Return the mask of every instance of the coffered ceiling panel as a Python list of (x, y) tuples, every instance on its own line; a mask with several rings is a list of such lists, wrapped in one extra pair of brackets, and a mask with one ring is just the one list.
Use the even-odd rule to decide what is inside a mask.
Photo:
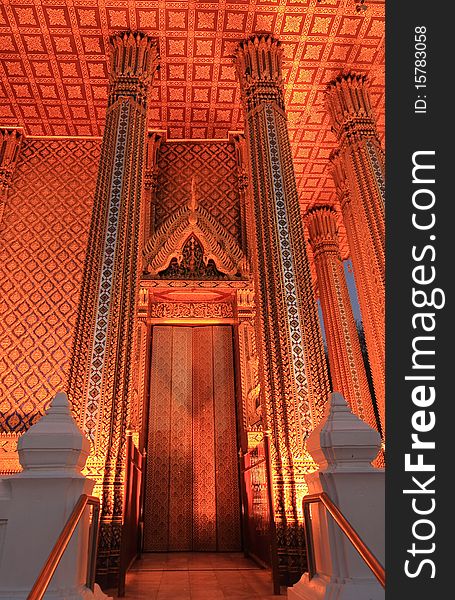
[(107, 93), (107, 39), (115, 30), (140, 29), (160, 39), (161, 68), (155, 81), (150, 104), (150, 127), (167, 131), (168, 138), (227, 138), (229, 130), (243, 130), (243, 121), (239, 91), (232, 60), (234, 49), (239, 40), (254, 31), (273, 31), (282, 41), (285, 55), (284, 70), (290, 133), (301, 201), (304, 206), (333, 199), (334, 187), (327, 169), (327, 159), (335, 143), (323, 104), (325, 84), (342, 70), (352, 69), (369, 74), (372, 100), (382, 137), (384, 130), (384, 1), (366, 0), (367, 10), (357, 12), (355, 0), (250, 0), (224, 1), (70, 0), (2, 0), (0, 7), (0, 125), (20, 125), (29, 136), (98, 136), (102, 134)]

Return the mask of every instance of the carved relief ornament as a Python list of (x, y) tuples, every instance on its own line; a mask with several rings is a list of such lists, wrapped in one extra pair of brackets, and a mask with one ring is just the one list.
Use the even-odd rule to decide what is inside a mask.
[(192, 195), (189, 203), (178, 210), (172, 215), (155, 231), (146, 244), (143, 251), (144, 269), (152, 275), (157, 275), (168, 267), (172, 259), (176, 258), (179, 265), (182, 260), (184, 245), (192, 235), (202, 244), (204, 254), (203, 259), (206, 266), (209, 260), (213, 260), (217, 269), (229, 276), (233, 277), (237, 275), (248, 276), (248, 268), (244, 253), (233, 237), (203, 206), (199, 205), (196, 198), (195, 183), (193, 178), (192, 187)]

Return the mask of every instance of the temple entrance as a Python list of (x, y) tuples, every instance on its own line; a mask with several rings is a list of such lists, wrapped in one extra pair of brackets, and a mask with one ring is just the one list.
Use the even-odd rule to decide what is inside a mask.
[(236, 551), (241, 550), (240, 508), (232, 330), (230, 326), (202, 326), (198, 327), (157, 325), (153, 328), (150, 379), (150, 393), (144, 522), (144, 551), (160, 552), (179, 551)]

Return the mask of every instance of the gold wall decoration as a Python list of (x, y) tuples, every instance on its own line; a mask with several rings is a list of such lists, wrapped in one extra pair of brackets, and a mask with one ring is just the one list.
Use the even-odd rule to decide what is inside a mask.
[[(155, 231), (145, 245), (143, 252), (144, 260), (144, 269), (153, 276), (166, 271), (174, 259), (179, 267), (183, 262), (185, 266), (181, 275), (177, 272), (172, 272), (166, 275), (167, 279), (187, 278), (204, 279), (219, 279), (218, 271), (232, 277), (246, 276), (246, 266), (243, 253), (235, 238), (226, 229), (199, 201), (194, 175), (192, 181), (191, 195), (184, 205), (171, 214)], [(217, 269), (212, 273), (203, 273), (211, 260)], [(211, 205), (216, 206), (216, 199), (210, 198)], [(195, 249), (199, 250), (199, 259), (198, 261)]]
[(244, 442), (249, 442), (241, 448), (246, 453), (250, 448), (250, 433), (262, 431), (262, 404), (260, 398), (259, 369), (259, 359), (256, 344), (255, 320), (256, 310), (254, 299), (254, 293), (252, 289), (237, 290), (235, 307), (238, 326), (236, 331), (240, 368), (240, 381), (242, 400), (242, 423), (245, 434)]
[(241, 42), (236, 49), (235, 64), (240, 85), (245, 118), (245, 132), (250, 163), (254, 213), (253, 226), (254, 236), (253, 265), (257, 313), (257, 338), (261, 392), (265, 409), (265, 426), (272, 431), (272, 447), (273, 491), (277, 523), (279, 561), (282, 580), (290, 583), (298, 579), (303, 569), (302, 534), (299, 524), (298, 511), (305, 488), (303, 474), (306, 468), (304, 446), (306, 437), (322, 416), (329, 390), (326, 364), (306, 248), (294, 174), (284, 103), (282, 63), (283, 48), (276, 38), (268, 34), (257, 34)]
[(20, 464), (17, 449), (17, 444), (20, 434), (8, 432), (0, 432), (0, 476), (9, 475), (20, 472), (22, 468)]
[(137, 394), (135, 398), (137, 403), (133, 408), (134, 418), (131, 416), (131, 427), (138, 435), (138, 447), (141, 451), (146, 448), (146, 433), (147, 429), (145, 421), (146, 417), (146, 412), (145, 403), (149, 393), (148, 382), (148, 367), (150, 360), (151, 346), (150, 342), (151, 336), (151, 328), (148, 317), (149, 309), (149, 289), (144, 287), (141, 282), (139, 289), (137, 321), (136, 356), (134, 367), (135, 371), (133, 381)]
[(153, 319), (162, 319), (197, 318), (206, 319), (229, 318), (233, 318), (233, 309), (232, 304), (228, 303), (190, 302), (186, 303), (182, 302), (171, 302), (161, 303), (157, 302), (151, 304), (149, 316)]
[(0, 368), (0, 430), (7, 432), (24, 432), (44, 413), (56, 392), (66, 388), (70, 355), (75, 323), (99, 159), (100, 145), (99, 140), (39, 139), (28, 138), (23, 141), (8, 196), (8, 200), (0, 227)]
[(249, 260), (250, 254), (249, 248), (254, 243), (251, 232), (252, 215), (251, 212), (252, 207), (251, 196), (251, 187), (249, 184), (250, 179), (248, 153), (246, 141), (244, 133), (236, 133), (231, 136), (234, 141), (236, 153), (236, 160), (238, 179), (238, 185), (240, 200), (240, 209), (241, 221), (240, 225), (241, 243), (244, 254)]
[(339, 146), (331, 155), (332, 169), (340, 201), (353, 264), (375, 393), (378, 404), (382, 434), (385, 437), (385, 243), (384, 156), (369, 95), (368, 80), (364, 74), (347, 73), (339, 76), (328, 84), (326, 94), (326, 103)]
[(177, 211), (187, 204), (192, 195), (192, 188), (196, 186), (198, 204), (201, 208), (209, 212), (213, 219), (222, 227), (240, 244), (241, 235), (239, 195), (234, 144), (224, 140), (190, 141), (169, 141), (161, 143), (157, 156), (158, 166), (154, 230), (156, 230)]
[(227, 279), (223, 280), (168, 280), (154, 279), (150, 276), (143, 274), (141, 281), (144, 287), (148, 289), (180, 289), (189, 288), (202, 290), (207, 289), (248, 289), (250, 286), (250, 281), (245, 279), (239, 279), (231, 280)]
[(137, 331), (136, 318), (140, 268), (141, 200), (147, 129), (147, 105), (148, 91), (158, 64), (157, 42), (143, 33), (124, 32), (112, 36), (110, 40), (110, 83), (108, 104), (88, 247), (78, 311), (68, 385), (69, 395), (82, 427), (93, 445), (86, 467), (88, 474), (96, 479), (102, 500), (98, 573), (105, 583), (114, 582), (118, 571), (119, 549), (122, 517), (124, 442), (129, 413), (134, 394), (134, 345)]

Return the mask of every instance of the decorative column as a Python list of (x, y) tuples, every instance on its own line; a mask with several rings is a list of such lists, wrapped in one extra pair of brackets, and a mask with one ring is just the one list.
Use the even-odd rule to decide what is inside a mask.
[(158, 153), (162, 138), (157, 132), (149, 132), (147, 136), (146, 151), (144, 185), (144, 215), (143, 238), (143, 247), (154, 232), (154, 216), (158, 178)]
[(254, 322), (255, 316), (254, 292), (252, 288), (237, 289), (236, 295), (235, 314), (238, 325), (235, 329), (236, 341), (239, 357), (239, 372), (241, 399), (241, 440), (242, 451), (246, 453), (253, 448), (263, 438), (262, 406), (259, 402), (258, 358), (256, 345), (255, 326)]
[(385, 433), (385, 226), (384, 203), (384, 154), (381, 148), (375, 120), (370, 103), (366, 76), (350, 73), (341, 75), (328, 84), (326, 98), (328, 111), (331, 117), (334, 132), (338, 140), (338, 150), (331, 155), (335, 180), (338, 190), (353, 263), (369, 358), (383, 437)]
[(137, 327), (136, 361), (135, 387), (137, 391), (134, 404), (135, 416), (130, 420), (134, 430), (138, 432), (137, 440), (136, 444), (140, 451), (146, 450), (147, 416), (146, 402), (147, 400), (147, 387), (146, 383), (148, 374), (147, 367), (150, 361), (151, 344), (147, 342), (151, 340), (151, 331), (152, 327), (147, 321), (149, 309), (149, 289), (141, 285), (139, 292)]
[(306, 220), (317, 276), (320, 299), (327, 339), (330, 369), (333, 389), (341, 393), (348, 401), (353, 412), (373, 428), (378, 428), (375, 416), (357, 331), (345, 277), (343, 265), (339, 249), (336, 212), (329, 206), (316, 206), (307, 213)]
[(254, 245), (252, 251), (257, 313), (257, 340), (259, 360), (259, 375), (262, 401), (265, 408), (264, 428), (272, 431), (272, 452), (273, 488), (281, 579), (288, 583), (294, 582), (304, 569), (302, 528), (299, 522), (302, 498), (306, 490), (303, 476), (312, 464), (306, 454), (305, 440), (322, 416), (329, 389), (323, 346), (303, 231), (285, 112), (282, 73), (282, 50), (280, 42), (269, 33), (252, 36), (240, 43), (236, 51), (235, 63), (242, 94), (252, 184)]
[(17, 161), (23, 139), (23, 133), (21, 129), (17, 128), (0, 128), (0, 225), (2, 221), (8, 191), (11, 185), (11, 180)]
[(249, 202), (249, 185), (247, 144), (246, 143), (245, 134), (238, 133), (233, 136), (236, 153), (236, 157), (238, 181), (238, 187), (240, 198), (241, 241), (244, 254), (249, 259), (250, 254), (249, 247), (252, 245), (250, 224), (252, 220), (251, 209), (251, 202)]
[(99, 574), (107, 585), (113, 583), (118, 572), (118, 565), (123, 495), (123, 467), (125, 434), (129, 416), (129, 407), (133, 394), (133, 358), (140, 262), (141, 195), (146, 143), (147, 93), (158, 63), (157, 41), (140, 32), (124, 32), (110, 37), (110, 80), (108, 104), (93, 211), (78, 311), (68, 385), (73, 408), (85, 433), (91, 441), (91, 452), (86, 469), (89, 476), (95, 479), (97, 492), (101, 494), (102, 504), (99, 556)]

